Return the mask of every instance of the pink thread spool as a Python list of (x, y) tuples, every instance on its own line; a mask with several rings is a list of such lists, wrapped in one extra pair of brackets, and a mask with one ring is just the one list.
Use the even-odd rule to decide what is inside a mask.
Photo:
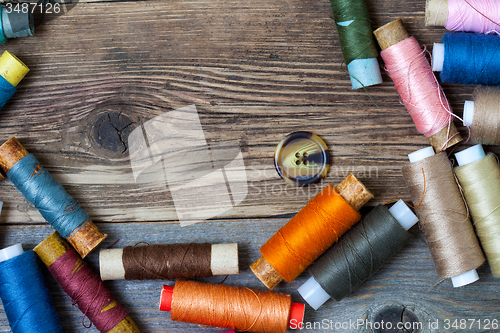
[(458, 31), (484, 33), (500, 33), (500, 2), (493, 0), (426, 0), (426, 5), (425, 26), (440, 26), (452, 31)]
[(426, 136), (436, 152), (442, 151), (462, 141), (462, 139), (453, 123), (453, 113), (446, 97), (434, 74), (422, 48), (414, 38), (409, 35), (400, 18), (385, 25), (374, 31), (377, 40), (382, 49), (381, 55), (384, 60), (389, 75), (393, 80), (396, 88), (401, 96), (401, 100), (410, 114), (419, 132)]

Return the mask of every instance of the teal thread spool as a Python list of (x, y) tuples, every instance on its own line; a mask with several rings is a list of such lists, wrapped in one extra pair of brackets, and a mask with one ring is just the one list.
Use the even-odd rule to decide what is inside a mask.
[(334, 18), (344, 59), (348, 69), (353, 89), (374, 85), (382, 83), (382, 79), (380, 71), (380, 67), (377, 59), (378, 55), (373, 35), (367, 7), (364, 0), (330, 0)]
[(7, 39), (32, 36), (34, 35), (34, 20), (32, 12), (32, 8), (28, 5), (26, 12), (23, 12), (24, 8), (18, 8), (18, 10), (14, 10), (15, 4), (11, 4), (11, 7), (1, 6), (0, 25), (0, 44), (6, 43)]

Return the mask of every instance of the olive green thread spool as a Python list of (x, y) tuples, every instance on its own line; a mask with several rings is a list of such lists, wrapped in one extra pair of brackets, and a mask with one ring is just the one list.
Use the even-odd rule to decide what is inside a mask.
[(344, 59), (351, 79), (352, 89), (357, 89), (382, 83), (382, 79), (379, 64), (377, 59), (378, 53), (373, 36), (368, 10), (364, 0), (330, 0), (334, 18)]

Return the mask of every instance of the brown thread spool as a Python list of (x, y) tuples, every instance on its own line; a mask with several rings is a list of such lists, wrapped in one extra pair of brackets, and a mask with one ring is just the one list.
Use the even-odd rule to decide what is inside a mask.
[[(382, 50), (384, 50), (410, 37), (410, 36), (405, 28), (401, 19), (397, 19), (381, 27), (374, 31), (377, 40)], [(429, 137), (429, 141), (436, 152), (446, 149), (462, 141), (462, 137), (458, 134), (456, 127), (452, 121), (448, 125), (435, 134)]]
[(178, 280), (174, 287), (164, 285), (161, 290), (160, 305), (160, 311), (171, 311), (171, 320), (223, 328), (230, 328), (240, 331), (246, 331), (268, 333), (286, 333), (287, 327), (294, 329), (302, 327), (305, 305), (301, 303), (295, 303), (291, 301), (291, 296), (284, 294), (269, 291), (253, 290), (248, 288), (204, 283), (195, 281), (188, 281)]
[(99, 254), (101, 280), (117, 280), (121, 279), (132, 280), (164, 279), (173, 280), (180, 278), (189, 279), (205, 277), (216, 275), (227, 275), (238, 274), (238, 247), (236, 243), (226, 244), (193, 243), (189, 244), (152, 245), (144, 246), (129, 246), (122, 249), (113, 249), (101, 250)]
[[(62, 256), (68, 251), (74, 251), (66, 241), (56, 232), (54, 232), (34, 248), (34, 252), (37, 254), (47, 267), (53, 264), (56, 260)], [(141, 331), (130, 317), (128, 314), (126, 317), (110, 330), (106, 333), (141, 333)]]
[[(347, 204), (347, 208), (350, 208), (357, 212), (364, 204), (373, 198), (373, 194), (352, 174), (347, 177), (334, 189)], [(271, 290), (275, 288), (285, 278), (269, 261), (264, 254), (257, 260), (250, 267), (253, 272), (265, 286)], [(261, 253), (264, 247), (277, 237), (281, 230), (286, 229), (297, 235), (303, 235), (308, 232), (297, 226), (298, 216), (301, 215), (300, 219), (307, 217), (300, 213), (304, 211), (305, 206), (297, 215), (284, 226), (269, 240), (261, 248)], [(286, 256), (281, 257), (281, 254), (275, 253), (274, 257), (278, 256), (280, 261), (288, 261)], [(324, 251), (318, 251), (312, 259), (311, 263), (321, 255)], [(313, 247), (317, 244), (301, 244), (298, 247), (308, 246)], [(288, 282), (292, 282), (294, 278), (294, 277), (286, 279)], [(321, 193), (311, 200), (311, 202), (323, 194)], [(308, 266), (307, 263), (303, 263), (305, 267), (303, 267), (302, 271)], [(329, 241), (332, 243), (336, 241), (334, 238)], [(301, 273), (296, 271), (294, 275), (297, 275)], [(322, 192), (327, 189), (326, 187)], [(298, 237), (305, 239), (304, 237)]]
[[(76, 250), (80, 255), (83, 258), (102, 242), (106, 237), (107, 235), (101, 233), (95, 224), (90, 220), (84, 221), (66, 238), (69, 242)], [(16, 138), (12, 138), (0, 146), (0, 167), (5, 174), (8, 174), (11, 169), (20, 161), (29, 154), (25, 148), (18, 142)], [(35, 173), (41, 169), (41, 165), (37, 165)]]
[(431, 146), (409, 154), (410, 163), (402, 167), (403, 177), (410, 191), (412, 202), (420, 202), (419, 206), (415, 209), (435, 264), (436, 271), (441, 278), (451, 278), (455, 287), (466, 285), (479, 279), (475, 269), (483, 264), (485, 260), (471, 222), (462, 196), (446, 153), (442, 152), (435, 155)]

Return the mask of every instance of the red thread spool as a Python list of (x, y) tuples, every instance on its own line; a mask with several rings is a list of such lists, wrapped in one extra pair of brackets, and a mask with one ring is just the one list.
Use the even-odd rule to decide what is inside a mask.
[(284, 333), (289, 328), (298, 328), (302, 326), (305, 304), (291, 302), (291, 296), (269, 291), (252, 290), (248, 288), (223, 285), (217, 285), (193, 281), (178, 280), (175, 286), (163, 286), (161, 291), (160, 304), (160, 311), (171, 311), (171, 320), (223, 328), (229, 328), (240, 331), (247, 331), (267, 333)]

